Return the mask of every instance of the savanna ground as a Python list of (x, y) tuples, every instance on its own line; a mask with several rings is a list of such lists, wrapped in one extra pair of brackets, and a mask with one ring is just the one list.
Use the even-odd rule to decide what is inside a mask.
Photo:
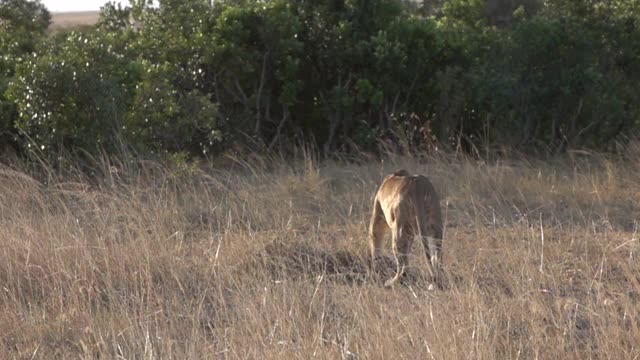
[(81, 11), (79, 12), (55, 12), (51, 14), (51, 23), (49, 30), (53, 33), (70, 30), (75, 30), (87, 26), (91, 26), (96, 24), (100, 15), (99, 11)]
[[(182, 358), (279, 359), (283, 358), (408, 359), (634, 359), (640, 357), (640, 267), (638, 260), (637, 220), (640, 216), (640, 152), (636, 146), (618, 158), (584, 154), (543, 162), (522, 160), (485, 162), (452, 156), (417, 158), (387, 156), (386, 160), (316, 162), (309, 154), (296, 161), (256, 159), (231, 161), (223, 168), (205, 165), (198, 169), (172, 168), (149, 162), (101, 165), (102, 172), (89, 179), (73, 171), (35, 175), (18, 162), (0, 166), (0, 352), (8, 358), (62, 358), (153, 359)], [(403, 284), (387, 290), (381, 284), (393, 271), (390, 260), (380, 274), (368, 275), (366, 230), (374, 191), (384, 175), (400, 167), (429, 176), (441, 194), (446, 223), (443, 255), (449, 284), (445, 290), (428, 291), (427, 268), (420, 243), (413, 243), (410, 271)]]

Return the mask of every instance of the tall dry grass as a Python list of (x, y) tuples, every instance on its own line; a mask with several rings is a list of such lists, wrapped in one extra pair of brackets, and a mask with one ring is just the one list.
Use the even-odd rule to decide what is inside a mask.
[[(228, 170), (204, 169), (190, 174), (145, 161), (133, 166), (114, 166), (105, 162), (102, 173), (89, 180), (73, 171), (36, 179), (18, 165), (0, 167), (0, 353), (9, 358), (100, 358), (117, 359), (222, 358), (471, 359), (633, 359), (640, 356), (640, 272), (637, 221), (640, 216), (640, 165), (633, 153), (621, 159), (584, 155), (549, 162), (497, 161), (490, 164), (447, 156), (422, 159), (391, 157), (383, 162), (354, 163), (328, 162), (320, 164), (309, 155), (297, 163), (273, 160), (236, 161)], [(449, 287), (442, 291), (427, 291), (426, 263), (418, 243), (413, 247), (410, 272), (404, 284), (391, 290), (382, 287), (381, 276), (366, 275), (366, 229), (373, 194), (383, 175), (399, 167), (428, 175), (442, 195), (446, 221), (444, 257)]]

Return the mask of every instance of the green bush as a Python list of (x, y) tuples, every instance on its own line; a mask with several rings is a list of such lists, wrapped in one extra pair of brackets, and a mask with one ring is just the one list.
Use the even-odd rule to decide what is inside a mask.
[(465, 78), (471, 91), (467, 104), (476, 111), (467, 128), (476, 135), (488, 129), (491, 135), (486, 140), (491, 143), (527, 148), (542, 147), (560, 152), (568, 147), (605, 147), (624, 134), (637, 129), (640, 112), (633, 95), (639, 92), (638, 66), (629, 62), (630, 58), (638, 59), (640, 47), (632, 34), (640, 35), (637, 27), (630, 28), (614, 23), (594, 23), (575, 18), (538, 17), (518, 23), (511, 29), (496, 34), (479, 60), (470, 69), (472, 76)]
[(18, 117), (18, 112), (15, 104), (4, 95), (15, 74), (15, 67), (22, 62), (24, 58), (36, 50), (38, 44), (45, 34), (50, 22), (50, 14), (40, 1), (8, 0), (0, 0), (0, 144), (15, 143), (17, 134), (14, 124)]
[(528, 150), (562, 151), (574, 147), (605, 148), (639, 129), (640, 105), (635, 99), (640, 90), (640, 0), (589, 1), (585, 0), (547, 0), (542, 7), (538, 0), (497, 1), (443, 0), (428, 8), (407, 4), (401, 0), (259, 1), (159, 0), (156, 5), (136, 0), (130, 8), (107, 4), (103, 9), (96, 31), (72, 32), (42, 40), (49, 18), (40, 4), (21, 0), (2, 1), (0, 7), (4, 32), (0, 32), (0, 89), (5, 95), (0, 100), (0, 130), (4, 135), (21, 133), (24, 145), (55, 157), (61, 151), (113, 152), (124, 145), (146, 156), (157, 156), (217, 154), (240, 142), (261, 149), (284, 149), (301, 138), (314, 141), (325, 151), (357, 149), (375, 150), (381, 140), (419, 149), (434, 149), (436, 143), (499, 145)]
[(126, 121), (122, 129), (128, 144), (132, 144), (138, 151), (147, 154), (170, 154), (184, 152), (194, 154), (207, 155), (211, 150), (219, 149), (223, 138), (222, 133), (217, 125), (217, 108), (208, 95), (197, 89), (186, 91), (173, 85), (179, 77), (180, 70), (171, 64), (155, 65), (145, 61), (143, 65), (143, 76), (136, 89), (132, 105), (126, 117)]
[(28, 56), (17, 68), (15, 80), (9, 85), (7, 96), (16, 103), (20, 114), (17, 124), (18, 129), (26, 136), (26, 147), (49, 151), (52, 155), (59, 151), (73, 151), (82, 150), (94, 153), (102, 148), (114, 152), (121, 131), (124, 126), (125, 116), (132, 102), (136, 81), (139, 76), (139, 68), (126, 47), (114, 40), (110, 35), (99, 32), (84, 33), (72, 32), (52, 38), (41, 47), (38, 52)]

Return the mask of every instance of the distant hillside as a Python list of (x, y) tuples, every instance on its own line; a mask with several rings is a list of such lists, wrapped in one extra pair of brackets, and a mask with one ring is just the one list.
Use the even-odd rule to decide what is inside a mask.
[(55, 32), (86, 26), (94, 25), (98, 21), (99, 15), (99, 11), (87, 11), (83, 12), (68, 12), (52, 13), (52, 22), (50, 27), (50, 31)]

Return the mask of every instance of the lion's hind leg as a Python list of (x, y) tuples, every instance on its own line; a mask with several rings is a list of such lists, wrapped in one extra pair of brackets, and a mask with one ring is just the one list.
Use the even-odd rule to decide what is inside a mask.
[(375, 264), (374, 263), (379, 255), (386, 233), (389, 228), (379, 202), (376, 198), (374, 202), (369, 228), (370, 256), (370, 269), (373, 270)]
[(442, 250), (442, 228), (437, 224), (431, 224), (421, 230), (421, 238), (427, 259), (430, 274), (434, 282), (440, 287), (442, 287), (441, 283), (443, 274), (442, 269), (441, 248)]
[(408, 265), (408, 254), (414, 237), (414, 233), (410, 227), (397, 226), (397, 225), (392, 227), (392, 248), (397, 267), (396, 275), (391, 279), (385, 282), (385, 287), (390, 287), (398, 281), (404, 274), (405, 270)]

